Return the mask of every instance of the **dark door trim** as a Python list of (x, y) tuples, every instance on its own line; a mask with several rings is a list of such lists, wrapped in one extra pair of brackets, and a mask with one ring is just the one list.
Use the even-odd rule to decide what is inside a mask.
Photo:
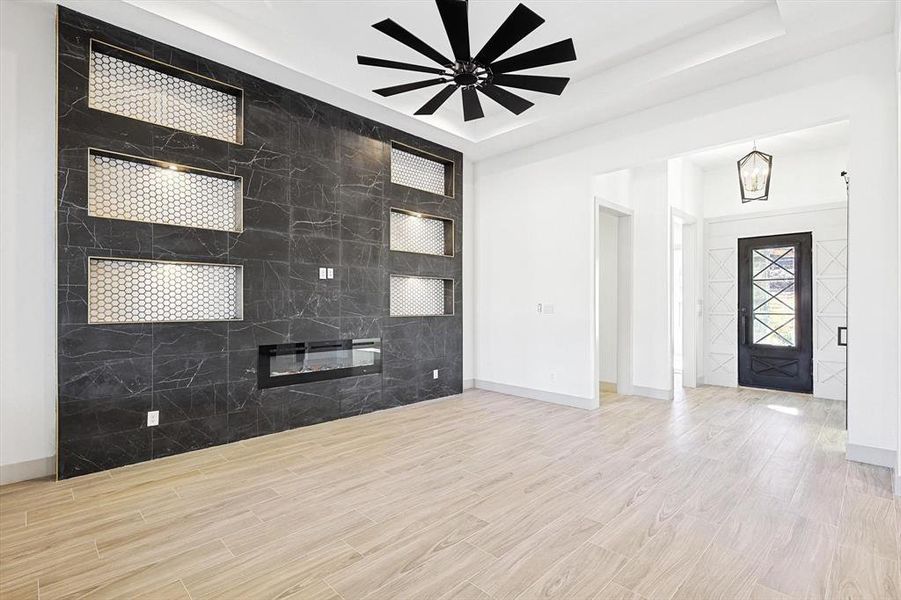
[[(738, 385), (807, 393), (813, 391), (812, 244), (812, 235), (808, 232), (738, 239)], [(754, 250), (794, 247), (794, 264), (793, 275), (794, 335), (783, 337), (778, 331), (763, 339), (759, 334), (757, 340), (766, 339), (777, 343), (755, 343), (755, 309), (761, 306), (759, 299), (755, 308), (754, 289), (755, 270), (753, 259)], [(761, 322), (758, 330), (769, 331)], [(772, 302), (784, 306), (777, 297)], [(778, 264), (771, 263), (776, 271), (780, 271)], [(787, 276), (789, 271), (781, 270)], [(765, 261), (758, 256), (759, 262)]]

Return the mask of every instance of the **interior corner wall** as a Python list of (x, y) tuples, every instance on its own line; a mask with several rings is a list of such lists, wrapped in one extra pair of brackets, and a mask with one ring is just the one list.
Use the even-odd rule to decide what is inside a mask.
[(55, 172), (47, 166), (55, 164), (55, 90), (56, 58), (54, 38), (56, 13), (53, 3), (14, 1), (0, 1), (0, 169), (0, 332), (0, 483), (52, 474), (56, 444), (56, 302), (55, 289), (56, 273), (54, 204)]
[(599, 274), (598, 289), (598, 332), (599, 344), (598, 353), (600, 382), (609, 383), (617, 383), (618, 359), (617, 353), (618, 339), (618, 242), (619, 217), (602, 211), (599, 215), (598, 234), (598, 270)]
[(463, 294), (463, 385), (464, 389), (473, 387), (475, 376), (475, 320), (474, 309), (476, 290), (473, 284), (475, 267), (475, 245), (476, 235), (474, 230), (476, 205), (475, 198), (476, 191), (474, 185), (476, 164), (464, 157), (463, 162), (463, 230), (468, 233), (463, 237), (462, 248), (464, 289)]
[[(479, 294), (477, 341), (478, 367), (512, 384), (540, 385), (553, 392), (589, 394), (595, 378), (593, 313), (595, 309), (593, 278), (592, 184), (597, 175), (716, 146), (845, 119), (851, 121), (850, 170), (854, 181), (850, 206), (849, 389), (849, 442), (894, 454), (899, 440), (898, 336), (885, 333), (899, 331), (898, 175), (898, 107), (897, 72), (892, 35), (885, 35), (794, 63), (510, 153), (480, 162), (476, 185), (479, 194), (478, 247), (479, 282), (491, 286), (492, 294)], [(531, 310), (534, 299), (549, 291), (567, 303), (559, 302), (554, 331), (539, 330)], [(544, 364), (558, 360), (554, 354), (570, 358), (565, 378), (551, 382)]]

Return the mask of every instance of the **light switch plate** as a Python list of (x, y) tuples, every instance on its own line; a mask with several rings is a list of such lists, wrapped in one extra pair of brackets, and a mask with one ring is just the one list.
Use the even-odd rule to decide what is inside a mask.
[(544, 304), (543, 307), (543, 314), (547, 315), (551, 315), (555, 313), (555, 308), (553, 304)]
[(334, 277), (334, 269), (332, 268), (327, 268), (327, 278), (329, 279), (333, 279)]
[(433, 379), (438, 379), (439, 375), (439, 371), (436, 369), (437, 370), (433, 370)]
[(325, 267), (321, 267), (320, 269), (319, 267), (319, 279), (326, 279), (327, 277), (327, 270)]
[(159, 426), (159, 411), (149, 411), (147, 414), (147, 427)]

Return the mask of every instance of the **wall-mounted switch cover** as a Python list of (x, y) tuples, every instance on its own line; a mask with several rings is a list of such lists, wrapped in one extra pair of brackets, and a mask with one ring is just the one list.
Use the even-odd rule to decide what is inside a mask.
[(543, 310), (543, 306), (542, 303), (538, 303), (537, 306), (537, 313), (540, 314), (541, 314)]
[(319, 279), (323, 280), (327, 278), (327, 268), (323, 267), (319, 267)]
[(327, 279), (334, 279), (334, 269), (332, 268), (327, 268)]
[(159, 411), (149, 411), (147, 414), (147, 427), (159, 426)]
[(433, 379), (438, 379), (439, 375), (439, 371), (436, 369), (434, 370), (433, 371)]
[(547, 315), (551, 315), (555, 313), (555, 308), (553, 304), (544, 304), (543, 307), (543, 314)]

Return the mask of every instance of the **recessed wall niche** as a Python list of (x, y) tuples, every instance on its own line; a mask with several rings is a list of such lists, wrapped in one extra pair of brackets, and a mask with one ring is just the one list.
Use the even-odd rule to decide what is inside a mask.
[(88, 153), (88, 209), (90, 216), (236, 232), (242, 231), (242, 193), (243, 185), (241, 177), (194, 168), (167, 162), (119, 154), (91, 148)]
[(453, 298), (454, 294), (453, 280), (444, 278), (404, 275), (390, 275), (390, 316), (398, 317), (452, 316), (454, 312)]
[(243, 90), (112, 45), (90, 39), (89, 104), (92, 108), (151, 123), (234, 143), (242, 143)]
[(397, 184), (432, 193), (451, 197), (455, 196), (454, 183), (454, 163), (418, 149), (392, 142), (391, 147), (391, 182)]
[(89, 323), (139, 323), (240, 320), (243, 314), (242, 303), (243, 274), (241, 265), (91, 257), (89, 261), (88, 288), (88, 307)]
[(390, 250), (397, 251), (450, 257), (454, 256), (454, 220), (402, 209), (390, 208)]

